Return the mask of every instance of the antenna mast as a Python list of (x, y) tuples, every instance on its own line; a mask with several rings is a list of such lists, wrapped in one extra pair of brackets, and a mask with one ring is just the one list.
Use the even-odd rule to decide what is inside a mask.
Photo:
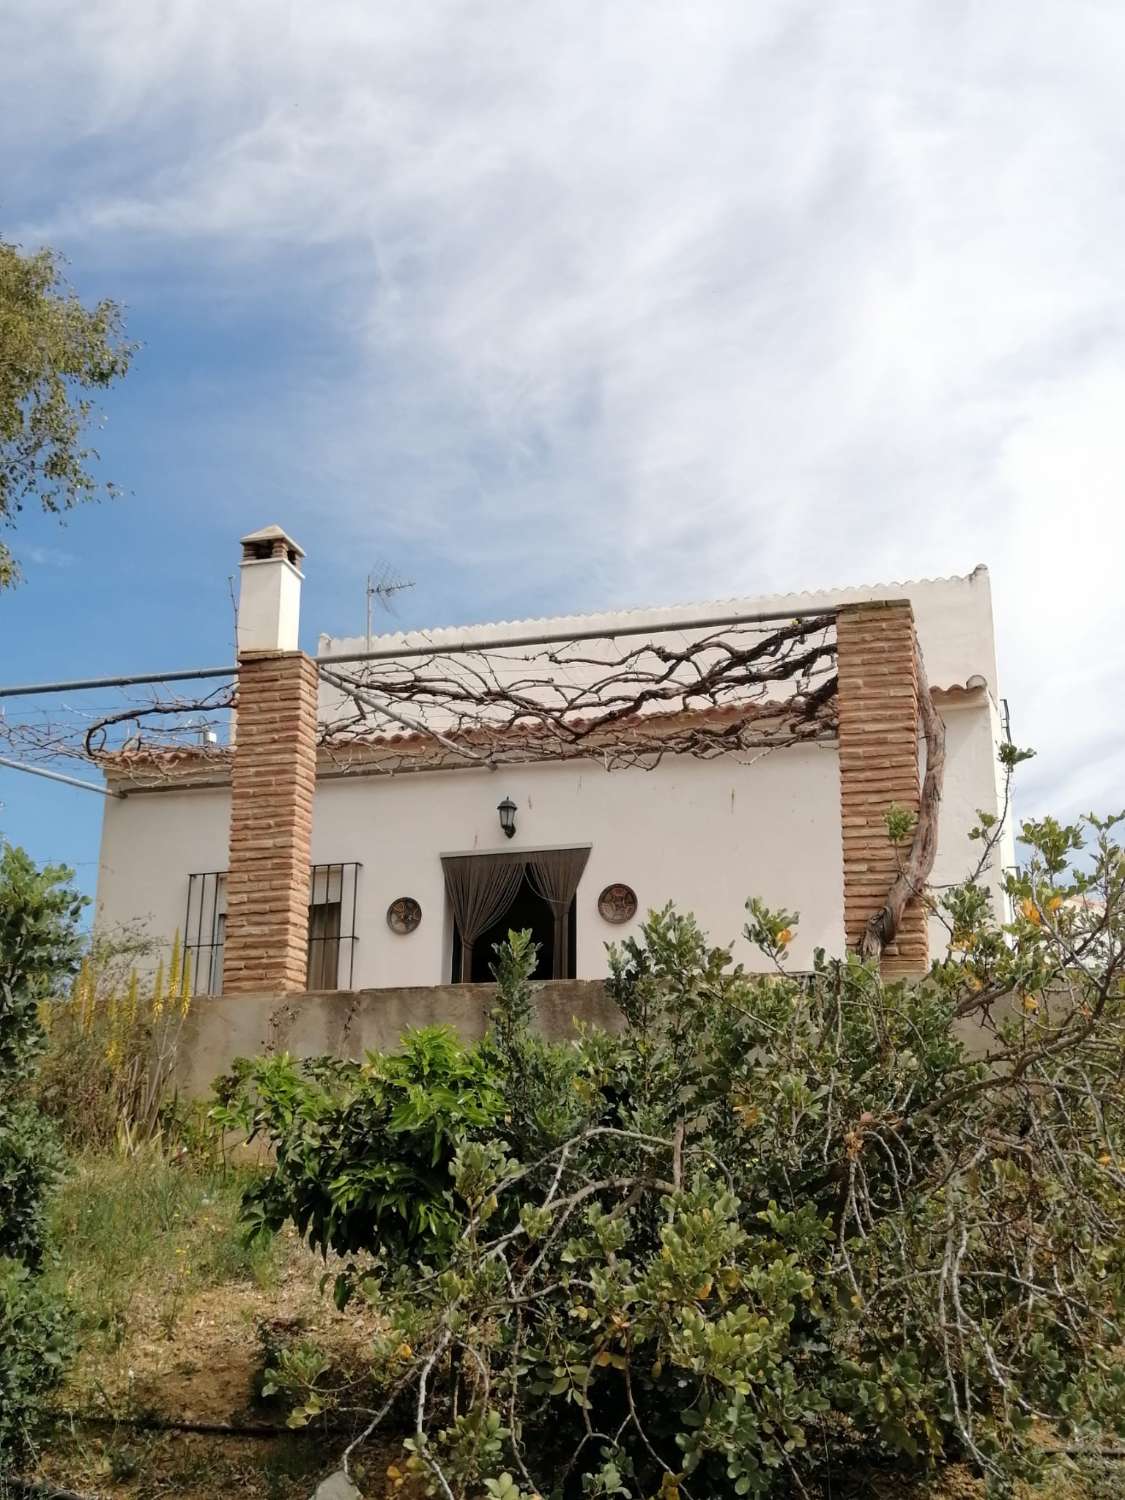
[(414, 581), (401, 579), (391, 565), (387, 564), (381, 567), (377, 573), (373, 571), (368, 573), (365, 585), (366, 650), (371, 651), (372, 633), (372, 602), (374, 598), (389, 613), (393, 613), (393, 596), (399, 592), (415, 587)]

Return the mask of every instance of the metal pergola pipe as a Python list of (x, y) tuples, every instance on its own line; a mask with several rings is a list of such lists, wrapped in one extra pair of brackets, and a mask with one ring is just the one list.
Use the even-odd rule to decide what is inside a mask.
[(122, 799), (128, 794), (45, 768), (26, 764), (0, 755), (0, 766), (37, 776), (77, 788), (93, 792), (108, 798)]
[[(358, 662), (478, 653), (487, 651), (542, 645), (560, 645), (583, 641), (711, 629), (746, 624), (807, 620), (831, 620), (837, 612), (833, 607), (729, 614), (710, 617), (546, 634), (539, 633), (469, 642), (464, 641), (435, 645), (388, 647), (375, 650), (314, 658), (318, 665), (335, 666)], [(0, 698), (80, 691), (237, 676), (237, 665), (0, 687)]]
[(0, 687), (0, 698), (149, 684), (168, 682), (234, 677), (238, 674), (236, 667), (190, 669), (166, 672), (31, 684)]

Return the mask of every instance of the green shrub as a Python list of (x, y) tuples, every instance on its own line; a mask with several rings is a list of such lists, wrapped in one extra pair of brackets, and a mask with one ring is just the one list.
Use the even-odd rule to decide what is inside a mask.
[[(32, 1099), (20, 1096), (13, 1091), (13, 1097), (0, 1099), (0, 1256), (20, 1261), (31, 1271), (40, 1270), (47, 1248), (47, 1224), (50, 1197), (61, 1173), (64, 1159), (55, 1135), (41, 1116)], [(4, 1078), (0, 1073), (0, 1089)]]
[(407, 1035), (399, 1056), (369, 1055), (365, 1064), (326, 1058), (297, 1062), (286, 1055), (236, 1063), (233, 1074), (219, 1085), (222, 1098), (215, 1115), (225, 1127), (245, 1130), (251, 1140), (263, 1135), (274, 1149), (275, 1167), (247, 1194), (246, 1215), (253, 1231), (271, 1232), (290, 1219), (314, 1247), (347, 1255), (380, 1249), (407, 1257), (448, 1249), (460, 1226), (450, 1179), (450, 1164), (463, 1137), (494, 1129), (506, 1109), (497, 1073), (480, 1049), (463, 1047), (449, 1028), (426, 1028)]
[(31, 1089), (35, 1066), (45, 1043), (38, 1006), (76, 967), (81, 946), (78, 922), (84, 902), (69, 885), (70, 872), (54, 866), (39, 870), (24, 852), (5, 844), (0, 851), (0, 1473), (26, 1442), (40, 1396), (58, 1377), (66, 1344), (66, 1319), (60, 1303), (49, 1294), (39, 1276), (49, 1250), (46, 1236), (49, 1199), (62, 1167), (62, 1157), (52, 1128), (37, 1109)]
[(71, 1351), (71, 1322), (64, 1304), (21, 1261), (0, 1257), (0, 1487), (7, 1462), (27, 1448), (33, 1436), (33, 1422), (42, 1396), (58, 1382)]
[[(609, 991), (625, 1022), (621, 1036), (586, 1031), (570, 1047), (550, 1046), (529, 1034), (531, 944), (521, 935), (499, 957), (500, 996), (492, 1034), (476, 1048), (443, 1045), (441, 1066), (422, 1070), (433, 1034), (412, 1038), (405, 1057), (298, 1069), (284, 1059), (244, 1069), (255, 1121), (279, 1150), (268, 1203), (326, 1245), (377, 1253), (354, 1279), (378, 1299), (388, 1323), (373, 1352), (388, 1411), (414, 1413), (404, 1466), (434, 1495), (699, 1497), (805, 1495), (862, 1461), (912, 1474), (965, 1458), (1000, 1490), (1042, 1464), (1044, 1434), (1074, 1447), (1125, 1429), (1125, 1098), (1120, 1085), (1125, 1025), (1125, 862), (1109, 821), (1067, 830), (1049, 822), (1024, 827), (1033, 857), (1008, 883), (1015, 916), (1001, 923), (974, 884), (941, 896), (953, 948), (919, 983), (884, 982), (875, 965), (818, 956), (812, 977), (790, 978), (783, 965), (796, 917), (751, 903), (747, 935), (775, 960), (772, 974), (747, 974), (689, 918), (666, 908), (612, 955)], [(281, 1362), (273, 1381), (295, 1399), (297, 1421), (332, 1405), (318, 1369)], [(1091, 835), (1094, 848), (1078, 872), (1067, 859)], [(396, 1111), (409, 1075), (410, 1109)]]
[[(59, 983), (76, 973), (84, 944), (78, 925), (88, 900), (77, 893), (70, 884), (74, 872), (62, 866), (37, 867), (25, 851), (0, 840), (0, 993), (7, 989), (33, 1002), (48, 997)], [(16, 1069), (24, 1078), (40, 1046), (35, 1018), (25, 1010), (18, 1026), (10, 1017), (0, 1038), (0, 1068), (10, 1075)]]

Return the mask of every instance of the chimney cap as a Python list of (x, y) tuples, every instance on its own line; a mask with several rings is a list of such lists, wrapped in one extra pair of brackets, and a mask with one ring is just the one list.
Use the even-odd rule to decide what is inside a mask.
[(252, 531), (242, 539), (242, 546), (254, 550), (266, 543), (275, 543), (275, 541), (284, 541), (287, 552), (296, 552), (300, 559), (305, 555), (305, 548), (286, 531), (276, 524), (271, 526), (263, 526), (260, 531)]

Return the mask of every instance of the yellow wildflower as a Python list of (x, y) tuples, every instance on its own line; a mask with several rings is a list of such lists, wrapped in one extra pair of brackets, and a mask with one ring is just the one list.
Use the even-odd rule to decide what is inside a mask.
[(181, 1017), (186, 1017), (190, 1008), (191, 996), (191, 978), (192, 956), (190, 951), (185, 948), (183, 955), (179, 989), (179, 1008)]
[(164, 995), (165, 975), (163, 959), (158, 964), (153, 984), (153, 991), (150, 1004), (150, 1013), (153, 1020), (160, 1019), (164, 1006)]
[(128, 1023), (131, 1027), (136, 1020), (138, 1005), (138, 976), (134, 969), (130, 974), (125, 1003), (125, 1012)]

